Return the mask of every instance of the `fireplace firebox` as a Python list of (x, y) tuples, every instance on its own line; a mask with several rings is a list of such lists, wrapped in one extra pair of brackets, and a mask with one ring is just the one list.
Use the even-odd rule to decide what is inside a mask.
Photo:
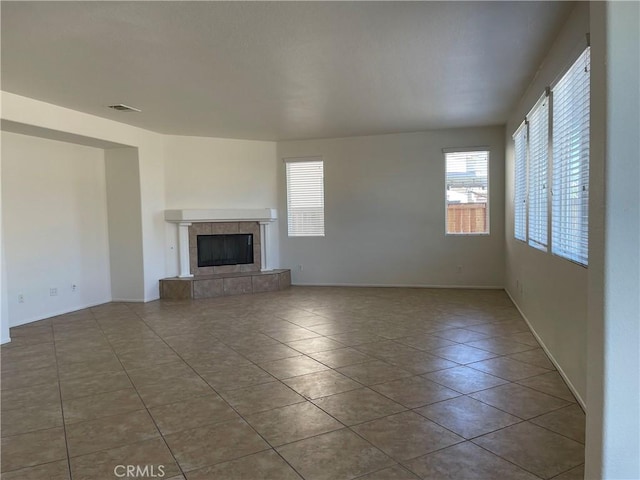
[(198, 267), (207, 267), (229, 265), (251, 264), (254, 262), (253, 249), (253, 234), (219, 234), (215, 235), (197, 235), (197, 257)]

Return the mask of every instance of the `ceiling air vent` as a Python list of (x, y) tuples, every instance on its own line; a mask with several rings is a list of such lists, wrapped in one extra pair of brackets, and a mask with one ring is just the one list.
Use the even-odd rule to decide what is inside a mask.
[(107, 107), (118, 111), (129, 112), (141, 112), (141, 110), (134, 107), (129, 106), (122, 104), (113, 104), (115, 105), (110, 105)]

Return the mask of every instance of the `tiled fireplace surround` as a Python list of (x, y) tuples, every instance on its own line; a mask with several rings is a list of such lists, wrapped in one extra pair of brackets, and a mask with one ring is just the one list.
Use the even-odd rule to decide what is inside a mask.
[[(266, 250), (264, 246), (263, 229), (260, 221), (197, 221), (190, 224), (181, 220), (179, 228), (185, 228), (188, 224), (188, 258), (190, 275), (184, 275), (160, 280), (160, 298), (171, 299), (209, 298), (221, 296), (264, 292), (280, 290), (290, 287), (290, 270), (265, 270), (263, 254)], [(254, 260), (252, 264), (231, 265), (207, 267), (198, 267), (197, 242), (197, 235), (215, 235), (218, 234), (253, 234), (253, 252)], [(186, 245), (180, 245), (180, 249), (185, 249)], [(171, 221), (170, 216), (166, 215), (167, 219)], [(185, 242), (184, 236), (181, 241)]]
[[(217, 274), (238, 273), (257, 271), (261, 271), (261, 238), (259, 222), (202, 222), (194, 223), (188, 227), (189, 237), (189, 263), (191, 273), (196, 276)], [(253, 251), (254, 263), (250, 264), (217, 266), (211, 267), (198, 267), (197, 256), (197, 235), (219, 235), (221, 234), (253, 234)]]

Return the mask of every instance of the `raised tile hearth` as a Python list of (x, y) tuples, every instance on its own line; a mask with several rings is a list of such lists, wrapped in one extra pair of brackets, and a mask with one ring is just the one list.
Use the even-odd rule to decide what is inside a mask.
[(278, 270), (229, 273), (196, 276), (185, 278), (174, 277), (160, 280), (160, 297), (164, 299), (177, 300), (210, 298), (226, 296), (278, 291), (289, 288), (291, 284), (290, 269), (279, 269)]

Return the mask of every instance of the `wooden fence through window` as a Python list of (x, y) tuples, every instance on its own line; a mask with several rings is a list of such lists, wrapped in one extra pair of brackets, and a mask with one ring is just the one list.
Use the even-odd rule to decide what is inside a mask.
[(487, 207), (486, 203), (467, 203), (465, 204), (451, 204), (447, 206), (447, 233), (487, 233)]

